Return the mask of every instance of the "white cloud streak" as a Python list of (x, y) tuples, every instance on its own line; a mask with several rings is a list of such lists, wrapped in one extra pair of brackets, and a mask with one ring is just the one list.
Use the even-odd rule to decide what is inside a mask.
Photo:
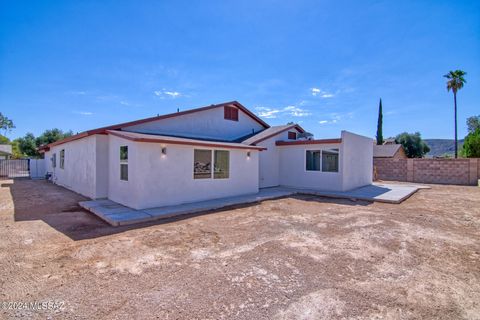
[(288, 107), (280, 108), (258, 107), (256, 109), (258, 116), (269, 119), (275, 118), (283, 116), (299, 117), (303, 117), (311, 115), (312, 113), (305, 109), (295, 106), (286, 106)]
[(317, 122), (322, 125), (333, 124), (339, 123), (341, 121), (345, 119), (352, 119), (354, 115), (354, 113), (352, 112), (347, 112), (349, 113), (342, 114), (336, 113), (332, 113), (328, 114), (328, 119), (323, 119), (319, 121)]
[(323, 98), (330, 98), (334, 97), (334, 94), (323, 90), (319, 88), (314, 88), (316, 87), (312, 88), (311, 87), (311, 92), (312, 96)]
[(169, 98), (174, 99), (180, 97), (182, 94), (180, 92), (174, 91), (170, 91), (163, 88), (164, 89), (160, 90), (154, 91), (154, 94), (162, 99)]

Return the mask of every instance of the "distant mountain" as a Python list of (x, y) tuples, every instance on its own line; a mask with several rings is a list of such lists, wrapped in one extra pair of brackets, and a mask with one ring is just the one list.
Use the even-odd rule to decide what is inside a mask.
[[(454, 140), (452, 139), (423, 139), (430, 148), (430, 152), (425, 156), (430, 158), (435, 157), (442, 156), (447, 154), (453, 156), (454, 154)], [(458, 151), (459, 153), (462, 148), (463, 142), (463, 139), (459, 140), (458, 141)]]

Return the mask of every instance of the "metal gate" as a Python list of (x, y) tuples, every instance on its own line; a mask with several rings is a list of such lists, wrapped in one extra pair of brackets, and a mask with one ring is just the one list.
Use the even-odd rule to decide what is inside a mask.
[(10, 160), (0, 159), (0, 178), (9, 178), (30, 177), (30, 159), (14, 159)]

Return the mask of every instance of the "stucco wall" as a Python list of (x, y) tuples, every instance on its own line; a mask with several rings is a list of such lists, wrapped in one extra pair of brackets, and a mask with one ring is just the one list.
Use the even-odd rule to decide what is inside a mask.
[(332, 172), (310, 171), (306, 171), (306, 150), (324, 150), (336, 148), (340, 149), (340, 144), (310, 144), (306, 145), (300, 145), (278, 146), (280, 157), (280, 185), (302, 188), (308, 188), (322, 190), (329, 190), (342, 191), (342, 171), (343, 173), (342, 161), (343, 155), (341, 150), (339, 156), (339, 172)]
[(108, 147), (109, 139), (108, 135), (96, 135), (96, 154), (95, 154), (97, 166), (96, 167), (96, 198), (104, 198), (108, 197), (108, 184), (109, 174), (108, 170), (109, 164), (109, 152)]
[[(136, 156), (137, 154), (137, 143), (111, 135), (108, 135), (109, 142), (108, 147), (109, 166), (108, 167), (108, 198), (111, 200), (129, 207), (138, 208), (138, 185), (141, 183), (138, 178), (137, 168), (138, 168)], [(120, 146), (128, 146), (128, 181), (120, 180)]]
[(346, 131), (342, 131), (341, 137), (342, 141), (341, 153), (343, 154), (342, 160), (343, 174), (343, 190), (349, 190), (370, 184), (372, 183), (373, 163), (373, 139), (359, 135)]
[[(52, 172), (52, 176), (53, 182), (90, 198), (96, 198), (96, 189), (95, 185), (96, 175), (96, 136), (90, 136), (85, 138), (73, 141), (52, 147), (45, 155), (47, 172)], [(65, 149), (65, 162), (64, 169), (60, 169), (60, 150)], [(52, 166), (51, 158), (54, 153), (56, 154), (56, 166), (54, 169)]]
[[(111, 136), (110, 141), (110, 178), (109, 199), (118, 202), (136, 209), (140, 209), (185, 203), (231, 196), (254, 193), (258, 192), (258, 151), (251, 151), (251, 156), (247, 159), (247, 150), (230, 149), (230, 177), (226, 179), (193, 179), (193, 165), (194, 149), (210, 149), (190, 146), (166, 145), (154, 143), (137, 143)], [(119, 154), (119, 149), (121, 145), (129, 145), (129, 181), (120, 181)], [(162, 156), (161, 147), (166, 147), (167, 154)]]
[(123, 128), (122, 130), (146, 133), (161, 133), (165, 134), (197, 137), (217, 139), (224, 139), (229, 140), (238, 138), (252, 133), (252, 130), (259, 131), (263, 129), (261, 125), (239, 109), (239, 121), (233, 121), (224, 119), (224, 108), (220, 107), (213, 109), (155, 121)]
[(288, 141), (288, 132), (300, 132), (296, 129), (292, 129), (278, 134), (270, 138), (260, 142), (256, 145), (268, 148), (267, 150), (260, 152), (259, 157), (259, 184), (260, 188), (278, 186), (280, 183), (280, 155), (278, 147), (275, 144), (276, 141)]

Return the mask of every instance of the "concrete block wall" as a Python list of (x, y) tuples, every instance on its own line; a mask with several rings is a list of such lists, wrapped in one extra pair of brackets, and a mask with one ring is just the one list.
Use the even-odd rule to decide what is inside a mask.
[(374, 167), (376, 170), (376, 178), (382, 180), (407, 181), (407, 159), (374, 158)]
[(377, 179), (425, 183), (453, 184), (462, 185), (477, 185), (480, 174), (480, 159), (404, 159), (374, 158), (374, 165)]

